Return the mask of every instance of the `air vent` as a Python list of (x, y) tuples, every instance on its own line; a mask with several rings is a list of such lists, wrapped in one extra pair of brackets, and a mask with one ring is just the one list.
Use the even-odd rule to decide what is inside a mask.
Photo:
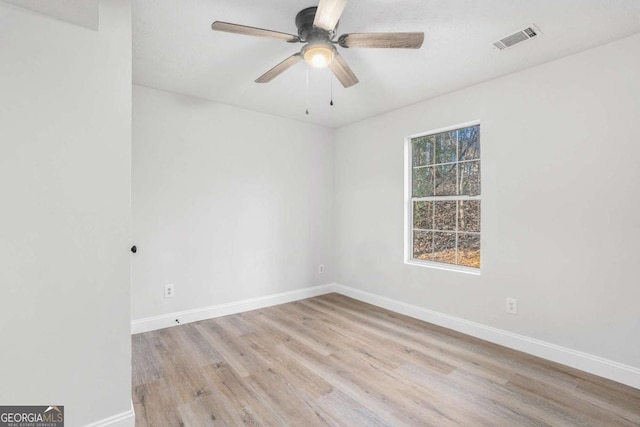
[(531, 39), (540, 35), (541, 33), (539, 29), (534, 25), (528, 27), (518, 31), (492, 43), (497, 49), (502, 50), (509, 48), (515, 45)]

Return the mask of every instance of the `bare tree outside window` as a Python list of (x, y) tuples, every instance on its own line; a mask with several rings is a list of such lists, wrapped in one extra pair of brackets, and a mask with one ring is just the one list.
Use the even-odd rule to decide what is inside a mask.
[(410, 140), (411, 180), (411, 256), (413, 260), (435, 262), (480, 268), (480, 213), (481, 209), (480, 166), (480, 125), (474, 125), (438, 133), (415, 137)]

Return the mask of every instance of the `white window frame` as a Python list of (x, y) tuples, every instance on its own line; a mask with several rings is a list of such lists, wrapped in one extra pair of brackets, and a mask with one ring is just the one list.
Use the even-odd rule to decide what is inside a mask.
[[(405, 214), (404, 263), (410, 265), (480, 275), (481, 268), (423, 260), (413, 259), (413, 202), (425, 200), (481, 200), (481, 194), (477, 196), (435, 196), (413, 200), (412, 193), (413, 165), (412, 152), (412, 140), (416, 138), (432, 135), (468, 127), (480, 125), (480, 120), (475, 120), (429, 131), (411, 135), (405, 137), (404, 149), (405, 165), (405, 179), (404, 183), (405, 199)], [(481, 190), (482, 188), (482, 147), (480, 150), (480, 168)], [(478, 234), (482, 235), (482, 225)], [(480, 143), (482, 145), (482, 139)]]

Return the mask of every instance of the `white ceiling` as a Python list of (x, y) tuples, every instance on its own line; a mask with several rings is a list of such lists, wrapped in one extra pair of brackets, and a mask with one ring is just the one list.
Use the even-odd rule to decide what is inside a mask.
[[(640, 32), (640, 0), (350, 0), (339, 24), (338, 33), (425, 31), (425, 42), (422, 49), (339, 49), (361, 82), (346, 90), (333, 80), (334, 107), (330, 107), (330, 70), (310, 70), (309, 115), (305, 115), (305, 77), (307, 65), (301, 62), (266, 85), (253, 83), (257, 77), (298, 50), (303, 46), (274, 40), (210, 31), (212, 21), (219, 20), (296, 34), (294, 19), (299, 10), (317, 4), (312, 0), (137, 0), (132, 2), (133, 14), (133, 83), (299, 120), (336, 127), (571, 54)], [(531, 24), (537, 24), (543, 36), (501, 52), (491, 47), (491, 42)]]
[(52, 17), (62, 21), (94, 30), (98, 30), (99, 20), (99, 0), (1, 0), (7, 3)]

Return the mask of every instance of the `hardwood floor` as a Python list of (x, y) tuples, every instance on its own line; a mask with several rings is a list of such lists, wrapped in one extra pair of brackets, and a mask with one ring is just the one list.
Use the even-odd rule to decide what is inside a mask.
[(331, 294), (292, 303), (141, 334), (133, 336), (133, 392), (137, 426), (292, 425), (391, 426), (409, 425), (458, 426), (570, 426), (640, 426), (640, 391), (629, 387), (495, 345), (335, 294)]

